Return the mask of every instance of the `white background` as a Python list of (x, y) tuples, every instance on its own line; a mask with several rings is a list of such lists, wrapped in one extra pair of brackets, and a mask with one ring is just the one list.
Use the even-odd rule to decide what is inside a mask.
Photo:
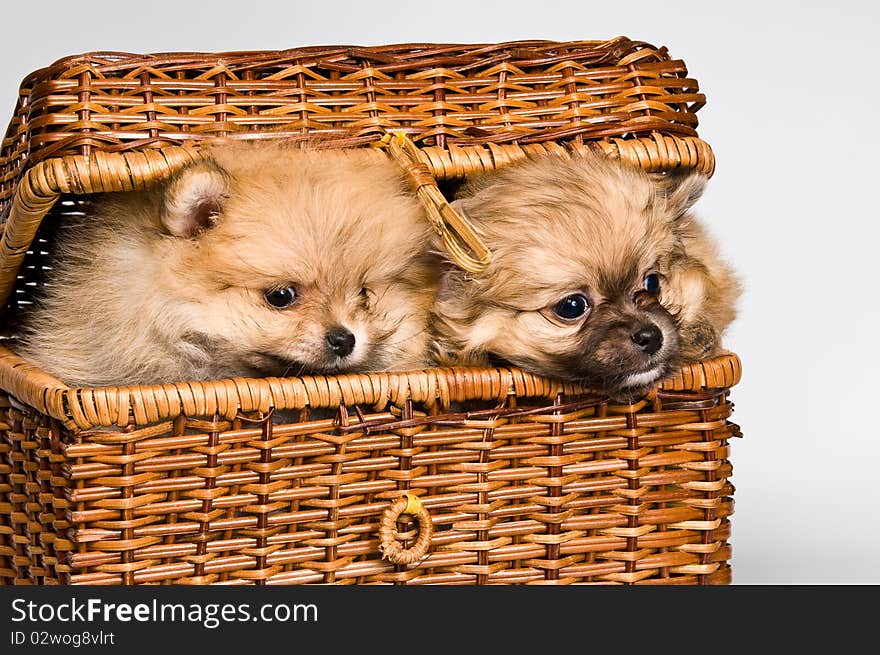
[(698, 209), (741, 273), (748, 289), (727, 343), (744, 361), (744, 379), (733, 395), (745, 439), (732, 442), (736, 507), (732, 530), (734, 583), (880, 583), (880, 414), (876, 399), (880, 338), (877, 178), (880, 155), (878, 10), (872, 2), (737, 2), (653, 1), (601, 2), (537, 0), (390, 3), (372, 0), (295, 3), (289, 2), (182, 3), (93, 0), (89, 2), (4, 3), (0, 11), (0, 124), (7, 125), (21, 78), (63, 56), (99, 49), (138, 52), (273, 49), (319, 44), (376, 44), (419, 41), (474, 43), (529, 38), (561, 40), (598, 39), (622, 35), (669, 47), (673, 56), (683, 58), (709, 100), (700, 114), (700, 135), (713, 146), (719, 165)]

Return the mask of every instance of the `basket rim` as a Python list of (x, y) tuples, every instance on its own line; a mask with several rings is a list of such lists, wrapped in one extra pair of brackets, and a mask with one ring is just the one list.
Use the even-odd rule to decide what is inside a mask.
[[(515, 367), (495, 368), (463, 367), (426, 369), (418, 371), (357, 373), (279, 378), (235, 378), (212, 381), (187, 381), (165, 384), (90, 388), (70, 387), (25, 360), (4, 346), (0, 346), (0, 387), (22, 402), (59, 421), (67, 428), (81, 430), (104, 426), (126, 427), (131, 412), (139, 426), (174, 418), (182, 414), (198, 416), (216, 415), (230, 421), (243, 412), (315, 408), (335, 408), (341, 405), (370, 404), (380, 410), (391, 404), (402, 408), (409, 400), (431, 406), (439, 402), (444, 406), (458, 400), (502, 400), (508, 396), (554, 398), (557, 394), (583, 395), (597, 392), (579, 384), (533, 374)], [(679, 368), (655, 387), (655, 391), (674, 392), (695, 392), (733, 387), (741, 381), (742, 370), (740, 358), (732, 351)], [(646, 403), (652, 392), (636, 403)]]

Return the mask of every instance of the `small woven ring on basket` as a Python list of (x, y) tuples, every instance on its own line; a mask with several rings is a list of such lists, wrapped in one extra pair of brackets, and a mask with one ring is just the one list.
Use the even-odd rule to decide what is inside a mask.
[[(407, 494), (392, 503), (383, 513), (380, 521), (379, 530), (380, 543), (379, 548), (384, 558), (395, 564), (411, 564), (423, 558), (427, 552), (433, 535), (433, 526), (430, 516), (418, 497), (412, 494)], [(414, 545), (408, 549), (403, 548), (397, 538), (396, 522), (402, 514), (409, 514), (416, 517), (419, 525), (419, 535)]]

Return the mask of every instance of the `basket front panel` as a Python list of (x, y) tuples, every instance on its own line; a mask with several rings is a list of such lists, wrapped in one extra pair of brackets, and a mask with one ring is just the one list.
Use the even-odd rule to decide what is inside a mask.
[(65, 458), (61, 452), (61, 428), (55, 421), (19, 404), (7, 396), (0, 395), (0, 510), (0, 584), (34, 584), (49, 585), (69, 582), (68, 556), (74, 546), (68, 539), (69, 519), (69, 481), (64, 474)]
[[(4, 431), (5, 461), (13, 470), (11, 488), (3, 490), (15, 524), (5, 529), (0, 572), (8, 581), (89, 584), (373, 584), (558, 584), (581, 583), (709, 584), (729, 582), (729, 522), (732, 506), (727, 440), (739, 430), (727, 421), (731, 408), (723, 391), (711, 394), (660, 394), (653, 400), (619, 408), (589, 397), (549, 400), (509, 397), (504, 407), (468, 405), (470, 413), (438, 414), (414, 403), (392, 413), (368, 414), (350, 408), (334, 416), (280, 413), (270, 418), (186, 418), (130, 430), (65, 434), (31, 412), (10, 408)], [(419, 496), (435, 530), (428, 553), (413, 565), (395, 565), (381, 558), (378, 533), (379, 520), (391, 504), (406, 492)], [(413, 546), (417, 525), (405, 515), (396, 525), (403, 547)]]

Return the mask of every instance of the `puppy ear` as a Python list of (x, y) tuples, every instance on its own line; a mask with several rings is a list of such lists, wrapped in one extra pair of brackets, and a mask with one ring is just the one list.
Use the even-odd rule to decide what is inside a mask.
[(169, 233), (177, 237), (190, 238), (214, 225), (228, 194), (229, 184), (229, 175), (213, 160), (204, 160), (192, 164), (183, 169), (169, 184), (166, 189), (161, 214), (161, 223)]
[(654, 178), (662, 194), (666, 198), (667, 208), (674, 220), (678, 219), (690, 209), (702, 195), (708, 178), (703, 174), (692, 169), (677, 169), (662, 175), (658, 175)]
[(453, 264), (444, 262), (440, 269), (438, 289), (437, 290), (437, 300), (441, 301), (463, 297), (465, 288), (465, 273)]

